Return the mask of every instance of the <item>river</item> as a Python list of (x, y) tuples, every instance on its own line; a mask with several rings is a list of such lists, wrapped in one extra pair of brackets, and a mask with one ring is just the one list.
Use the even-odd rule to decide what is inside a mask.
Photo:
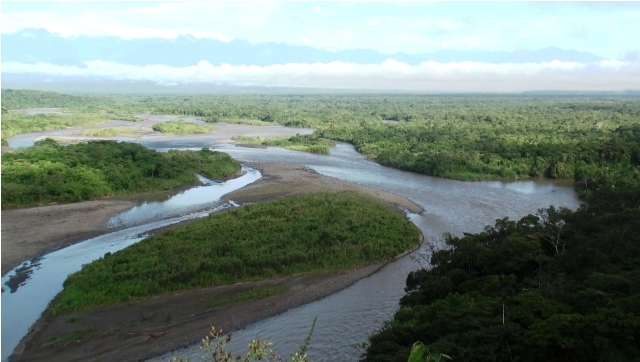
[[(242, 162), (278, 162), (304, 165), (322, 174), (388, 191), (406, 197), (421, 206), (425, 210), (420, 214), (409, 215), (410, 219), (420, 228), (428, 241), (439, 240), (446, 231), (458, 236), (465, 232), (479, 232), (487, 225), (493, 225), (496, 219), (506, 217), (517, 219), (549, 205), (576, 209), (580, 204), (571, 182), (536, 180), (508, 182), (466, 182), (426, 176), (382, 166), (367, 160), (350, 145), (341, 143), (332, 148), (329, 156), (311, 154), (270, 147), (265, 149), (240, 147), (213, 142), (205, 137), (189, 138), (142, 138), (134, 140), (152, 149), (197, 149), (209, 147), (225, 152)], [(357, 360), (363, 350), (355, 345), (366, 342), (367, 336), (382, 326), (383, 321), (392, 318), (402, 294), (407, 273), (425, 265), (417, 251), (388, 265), (373, 275), (333, 295), (250, 325), (235, 333), (230, 348), (236, 351), (246, 351), (246, 344), (253, 338), (267, 339), (274, 342), (274, 349), (287, 358), (303, 341), (316, 315), (318, 319), (311, 344), (307, 351), (313, 362)], [(149, 361), (166, 361), (173, 355), (178, 353), (195, 359), (201, 355), (196, 345), (183, 350), (154, 358)], [(5, 353), (4, 319), (6, 311), (3, 298), (3, 360)]]
[(49, 303), (63, 288), (63, 283), (68, 275), (81, 269), (82, 265), (102, 257), (105, 253), (118, 251), (145, 238), (151, 230), (188, 220), (205, 216), (216, 211), (235, 206), (233, 203), (220, 202), (220, 198), (224, 195), (238, 189), (259, 179), (261, 175), (259, 171), (244, 166), (245, 175), (223, 182), (215, 182), (199, 176), (206, 186), (195, 187), (177, 194), (162, 202), (146, 202), (111, 219), (110, 223), (114, 231), (41, 256), (27, 261), (2, 277), (3, 292), (1, 301), (2, 309), (1, 325), (2, 329), (2, 360), (6, 361), (20, 341), (27, 333), (30, 326), (38, 319)]

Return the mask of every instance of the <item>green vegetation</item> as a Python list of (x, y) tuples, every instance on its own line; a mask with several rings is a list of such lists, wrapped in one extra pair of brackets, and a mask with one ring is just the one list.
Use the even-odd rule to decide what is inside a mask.
[(158, 123), (153, 126), (153, 130), (156, 131), (167, 134), (183, 135), (190, 134), (203, 134), (211, 131), (215, 129), (215, 126), (205, 125), (200, 125), (187, 122), (183, 120), (177, 121), (171, 121), (162, 123)]
[(247, 291), (241, 292), (229, 297), (225, 298), (217, 299), (207, 304), (207, 308), (223, 306), (229, 305), (245, 301), (262, 299), (270, 296), (282, 294), (286, 292), (290, 289), (288, 286), (280, 285), (276, 285), (277, 286), (258, 287)]
[(91, 105), (106, 104), (106, 99), (101, 97), (76, 96), (46, 91), (22, 90), (2, 89), (1, 94), (3, 108), (10, 109), (33, 108), (83, 108)]
[(204, 149), (200, 151), (171, 151), (164, 153), (154, 151), (137, 144), (108, 141), (95, 141), (63, 147), (51, 140), (37, 142), (34, 147), (3, 153), (2, 162), (2, 207), (30, 205), (53, 202), (73, 202), (101, 197), (169, 189), (197, 182), (196, 172), (210, 178), (220, 178), (235, 174), (240, 168), (239, 163), (224, 153)]
[(350, 191), (332, 194), (314, 194), (260, 204), (247, 205), (224, 213), (213, 215), (156, 235), (83, 267), (81, 271), (70, 275), (64, 284), (64, 289), (49, 306), (48, 313), (54, 315), (123, 302), (130, 302), (160, 294), (196, 288), (229, 284), (242, 281), (270, 278), (274, 276), (331, 269), (339, 270), (389, 259), (420, 243), (420, 232), (411, 222), (388, 206)]
[(115, 128), (100, 128), (102, 129), (97, 129), (85, 130), (81, 131), (82, 134), (87, 136), (102, 137), (110, 137), (118, 135), (121, 133), (119, 129)]
[[(123, 104), (131, 103), (126, 99), (103, 97), (75, 96), (51, 92), (2, 89), (2, 140), (17, 134), (36, 132), (67, 128), (65, 127), (96, 125), (105, 123), (111, 120), (140, 121), (141, 119), (126, 112), (129, 107), (124, 106), (124, 111), (118, 111), (113, 109), (123, 109)], [(71, 114), (43, 114), (29, 115), (23, 112), (9, 111), (24, 108), (63, 108)], [(136, 109), (142, 111), (141, 106)], [(107, 111), (100, 111), (106, 107)]]
[(335, 146), (335, 142), (331, 140), (319, 138), (317, 135), (297, 135), (292, 137), (276, 137), (265, 139), (258, 137), (235, 136), (231, 139), (241, 142), (249, 144), (270, 146), (275, 147), (282, 147), (293, 150), (319, 154), (329, 155), (330, 153), (329, 147)]
[(112, 120), (120, 120), (125, 121), (138, 122), (143, 121), (143, 119), (134, 115), (130, 114), (125, 114), (110, 110), (106, 110), (107, 117)]
[[(248, 351), (244, 356), (240, 355), (233, 356), (233, 353), (226, 350), (226, 346), (232, 339), (232, 333), (224, 335), (222, 330), (217, 330), (212, 324), (209, 334), (203, 338), (200, 346), (200, 350), (204, 351), (204, 355), (199, 360), (211, 360), (217, 362), (233, 362), (237, 361), (250, 362), (262, 361), (265, 362), (281, 362), (285, 360), (276, 354), (274, 350), (270, 348), (273, 344), (267, 341), (262, 342), (258, 339), (252, 340), (248, 345)], [(309, 332), (298, 350), (290, 358), (291, 362), (311, 362), (308, 357), (306, 351), (311, 341), (311, 337), (313, 333), (316, 323), (318, 317), (316, 316)], [(181, 356), (174, 356), (169, 362), (189, 362), (189, 359), (184, 360)]]
[(451, 358), (447, 355), (439, 353), (430, 352), (428, 348), (421, 342), (417, 342), (412, 346), (409, 357), (408, 362), (439, 362), (445, 360), (451, 360)]
[[(47, 92), (2, 90), (3, 106), (10, 110), (19, 107), (77, 107), (81, 105), (88, 109), (108, 109), (119, 114), (150, 113), (199, 116), (210, 122), (226, 121), (267, 124), (317, 128), (316, 136), (354, 144), (357, 150), (378, 163), (406, 170), (437, 176), (467, 180), (492, 179), (509, 179), (523, 177), (569, 178), (577, 181), (580, 193), (587, 194), (596, 188), (634, 184), (640, 177), (640, 101), (634, 96), (517, 96), (365, 95), (142, 95), (87, 97), (76, 97)], [(393, 125), (382, 120), (395, 120)]]
[[(218, 330), (213, 326), (211, 326), (210, 333), (203, 338), (199, 349), (204, 351), (204, 355), (199, 359), (208, 361), (211, 356), (211, 361), (222, 362), (228, 362), (241, 361), (245, 362), (266, 361), (281, 362), (285, 360), (276, 354), (276, 352), (270, 348), (273, 344), (268, 341), (261, 342), (259, 339), (255, 339), (250, 342), (248, 346), (248, 350), (244, 358), (240, 355), (235, 356), (230, 352), (225, 349), (231, 341), (233, 337), (231, 333), (224, 335), (222, 330)], [(448, 355), (432, 352), (420, 342), (416, 342), (412, 348), (407, 362), (439, 362), (452, 359)], [(316, 316), (308, 334), (298, 350), (292, 356), (290, 360), (293, 362), (311, 362), (310, 358), (305, 353), (311, 342), (311, 339), (318, 317)], [(180, 355), (172, 357), (171, 362), (189, 362), (189, 359), (183, 359)]]
[[(637, 97), (558, 97), (499, 96), (345, 95), (273, 96), (269, 95), (236, 96), (191, 96), (187, 98), (157, 96), (149, 104), (153, 104), (155, 113), (181, 114), (209, 117), (252, 119), (290, 126), (315, 127), (318, 136), (353, 143), (358, 151), (381, 164), (431, 175), (468, 180), (529, 177), (571, 178), (579, 182), (580, 189), (587, 193), (599, 187), (633, 183), (640, 179), (640, 103)], [(397, 124), (384, 124), (381, 120), (397, 120)]]
[(274, 125), (274, 122), (267, 122), (256, 119), (227, 118), (211, 117), (205, 117), (203, 120), (210, 123), (218, 123), (239, 124), (248, 125), (261, 126), (265, 126)]
[[(372, 160), (385, 165), (426, 174), (466, 180), (541, 177), (575, 180), (578, 192), (589, 204), (574, 212), (550, 208), (516, 221), (502, 219), (481, 233), (447, 238), (443, 249), (434, 248), (429, 258), (433, 268), (416, 271), (407, 277), (406, 293), (394, 318), (371, 337), (364, 361), (406, 361), (416, 340), (425, 344), (415, 351), (427, 360), (445, 357), (428, 351), (443, 351), (455, 360), (502, 361), (575, 360), (637, 360), (640, 325), (640, 240), (637, 232), (640, 228), (640, 98), (628, 96), (458, 96), (418, 95), (232, 95), (76, 97), (47, 92), (2, 90), (3, 136), (51, 127), (45, 116), (18, 115), (10, 109), (33, 107), (63, 107), (93, 115), (103, 108), (122, 115), (145, 113), (200, 116), (207, 121), (316, 128), (315, 135), (266, 140), (237, 137), (236, 141), (309, 150), (319, 145), (326, 154), (331, 144), (320, 144), (326, 139), (349, 142)], [(89, 265), (69, 278), (61, 295), (49, 306), (53, 314), (139, 299), (155, 294), (324, 268), (343, 268), (389, 257), (415, 243), (411, 226), (392, 227), (369, 215), (371, 205), (361, 209), (329, 201), (297, 199), (236, 209), (159, 235)], [(10, 201), (14, 204), (43, 202), (42, 192), (53, 184), (55, 189), (65, 189), (52, 175), (68, 173), (67, 180), (77, 180), (80, 193), (100, 188), (109, 173), (93, 173), (82, 162), (57, 170), (58, 162), (45, 157), (24, 161), (11, 160), (13, 153), (5, 153), (2, 162), (2, 200), (30, 194), (28, 201)], [(26, 178), (33, 187), (11, 191), (12, 183), (23, 185)], [(143, 178), (124, 188), (133, 189), (137, 182), (147, 184), (149, 180)], [(349, 243), (351, 233), (365, 244)], [(62, 116), (50, 116), (58, 128)], [(180, 255), (194, 255), (187, 260), (180, 259)], [(82, 184), (94, 185), (83, 191)], [(154, 171), (145, 176), (159, 177)]]
[(118, 120), (134, 122), (139, 122), (143, 121), (143, 119), (133, 115), (123, 114), (109, 114), (109, 118), (114, 120)]
[(80, 342), (87, 339), (92, 336), (94, 332), (93, 329), (87, 328), (85, 329), (77, 330), (69, 333), (63, 336), (57, 336), (51, 337), (51, 343), (55, 346), (63, 346), (67, 345), (71, 343), (75, 343)]
[(67, 127), (97, 125), (109, 121), (104, 115), (96, 114), (89, 114), (79, 113), (70, 115), (50, 114), (27, 115), (26, 113), (18, 112), (10, 112), (2, 115), (2, 139), (7, 138), (19, 134), (33, 132), (37, 132), (49, 130), (62, 129)]
[(640, 190), (637, 185), (628, 189), (604, 189), (592, 194), (589, 204), (574, 212), (551, 207), (517, 221), (497, 220), (495, 225), (478, 234), (468, 234), (461, 238), (447, 237), (445, 248), (434, 248), (430, 258), (431, 268), (410, 273), (406, 282), (405, 294), (393, 319), (385, 323), (381, 330), (370, 337), (370, 344), (362, 361), (404, 361), (414, 341), (421, 340), (430, 350), (445, 351), (456, 361), (554, 361), (565, 360), (588, 361), (636, 361), (640, 355), (640, 265)]
[[(292, 126), (316, 127), (318, 136), (353, 143), (358, 151), (381, 164), (431, 175), (468, 180), (528, 177), (574, 178), (586, 190), (611, 185), (614, 178), (618, 182), (635, 182), (640, 176), (640, 103), (635, 97), (588, 97), (454, 96), (374, 95), (369, 96), (194, 96), (177, 103), (169, 97), (157, 97), (154, 112), (254, 119)], [(400, 121), (396, 124), (381, 123), (384, 119)]]
[(97, 137), (111, 137), (115, 136), (136, 137), (140, 137), (140, 133), (138, 128), (134, 127), (117, 127), (115, 128), (105, 128), (84, 130), (80, 133), (86, 136)]

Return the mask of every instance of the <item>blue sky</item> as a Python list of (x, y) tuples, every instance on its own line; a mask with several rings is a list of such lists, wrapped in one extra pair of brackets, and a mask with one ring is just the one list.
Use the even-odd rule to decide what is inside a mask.
[(514, 52), (554, 47), (592, 53), (605, 59), (594, 63), (552, 60), (519, 64), (505, 63), (483, 63), (470, 55), (468, 61), (446, 62), (433, 61), (410, 65), (389, 58), (381, 64), (356, 64), (340, 61), (264, 65), (213, 65), (204, 60), (187, 67), (170, 66), (158, 64), (134, 65), (96, 59), (87, 61), (83, 67), (58, 65), (45, 62), (25, 63), (6, 61), (2, 63), (2, 74), (90, 77), (153, 81), (162, 84), (180, 82), (205, 82), (252, 85), (468, 92), (516, 92), (530, 90), (615, 90), (640, 89), (640, 2), (303, 2), (20, 2), (2, 1), (2, 34), (12, 33), (27, 28), (41, 28), (66, 36), (117, 36), (125, 39), (158, 38), (172, 39), (185, 34), (224, 41), (245, 40), (252, 43), (274, 42), (309, 46), (323, 50), (370, 49), (386, 54), (403, 53), (412, 54), (451, 50), (475, 53), (494, 51)]
[(240, 39), (256, 42), (275, 41), (330, 50), (355, 49), (372, 49), (389, 54), (397, 52), (413, 53), (430, 52), (445, 49), (472, 51), (511, 51), (521, 49), (538, 49), (551, 46), (590, 52), (608, 59), (623, 59), (627, 53), (639, 50), (640, 18), (640, 3), (636, 2), (533, 2), (406, 2), (402, 3), (384, 2), (202, 2), (180, 3), (146, 2), (18, 2), (2, 1), (2, 33), (10, 33), (26, 27), (40, 27), (66, 35), (115, 35), (127, 38), (158, 37), (171, 38), (183, 34), (226, 40)]

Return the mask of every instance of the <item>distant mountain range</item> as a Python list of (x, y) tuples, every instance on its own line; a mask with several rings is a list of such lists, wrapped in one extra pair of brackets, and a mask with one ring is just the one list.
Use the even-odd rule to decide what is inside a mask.
[(176, 67), (182, 67), (194, 65), (203, 60), (215, 65), (225, 64), (236, 65), (252, 65), (261, 66), (291, 63), (325, 63), (336, 61), (363, 64), (379, 64), (390, 58), (415, 66), (428, 60), (444, 63), (470, 61), (489, 63), (536, 63), (555, 60), (585, 63), (597, 62), (604, 59), (591, 53), (552, 47), (536, 50), (521, 50), (509, 52), (464, 51), (444, 50), (431, 53), (407, 54), (402, 53), (390, 54), (383, 54), (374, 50), (356, 49), (333, 52), (309, 47), (270, 42), (253, 44), (242, 40), (224, 42), (212, 39), (197, 39), (189, 35), (183, 35), (173, 39), (156, 38), (127, 40), (115, 36), (95, 37), (84, 36), (66, 37), (40, 29), (25, 29), (11, 34), (2, 34), (2, 62), (38, 63), (43, 62), (58, 65), (72, 65), (83, 67), (85, 62), (94, 60), (109, 61), (132, 65), (153, 65), (158, 64)]

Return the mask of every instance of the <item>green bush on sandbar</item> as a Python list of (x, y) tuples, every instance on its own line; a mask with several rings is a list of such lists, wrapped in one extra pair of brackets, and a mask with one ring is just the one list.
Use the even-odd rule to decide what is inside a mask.
[(80, 271), (69, 276), (60, 295), (50, 305), (49, 312), (53, 315), (124, 302), (131, 302), (155, 295), (183, 290), (269, 278), (275, 276), (322, 270), (342, 270), (389, 259), (408, 249), (419, 244), (421, 239), (419, 230), (401, 214), (386, 205), (352, 192), (341, 192), (330, 194), (313, 194), (260, 204), (247, 205), (237, 209), (207, 217), (151, 237), (120, 251), (87, 265)]

